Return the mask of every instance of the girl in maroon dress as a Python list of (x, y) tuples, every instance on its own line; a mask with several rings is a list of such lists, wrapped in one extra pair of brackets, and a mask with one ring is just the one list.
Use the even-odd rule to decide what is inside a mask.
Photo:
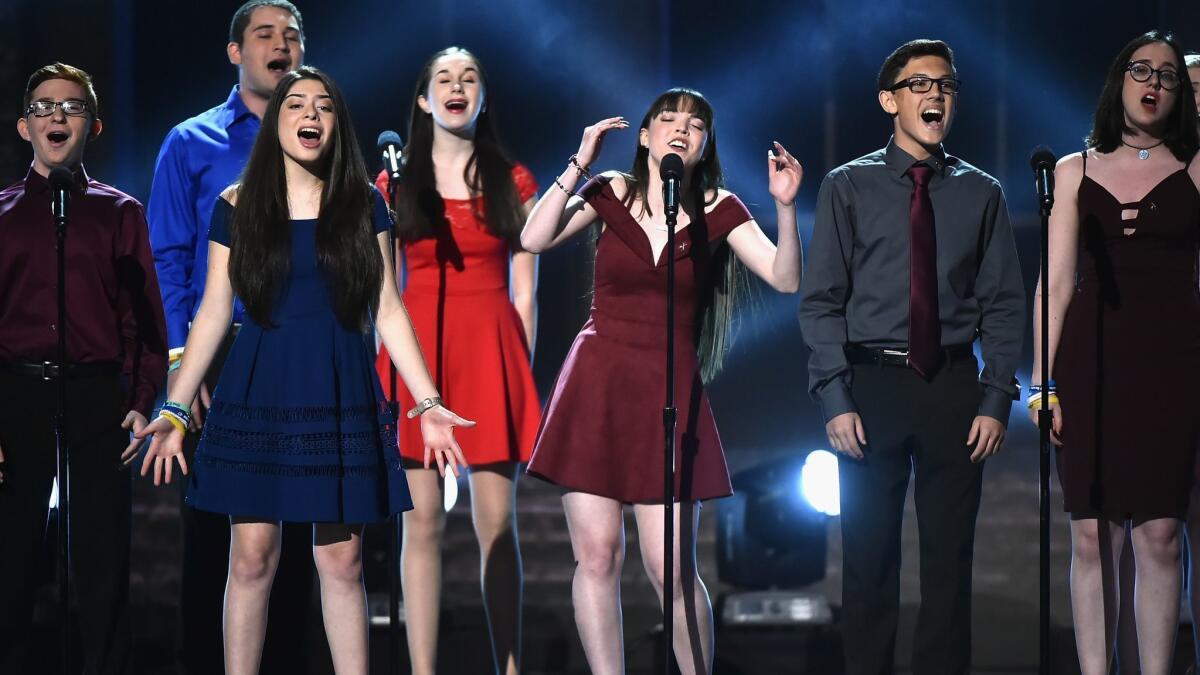
[[(520, 231), (538, 189), (530, 170), (508, 159), (498, 143), (483, 66), (473, 54), (454, 46), (434, 54), (421, 70), (411, 109), (407, 159), (393, 206), (399, 233), (398, 254), (404, 259), (404, 301), (438, 389), (448, 405), (476, 420), (478, 426), (457, 437), (469, 466), (473, 519), (482, 557), (481, 583), (497, 672), (515, 674), (520, 670), (522, 572), (515, 519), (515, 480), (521, 463), (529, 459), (537, 428), (540, 405), (530, 366), (535, 324), (535, 257), (519, 247)], [(427, 460), (418, 424), (399, 421), (399, 444), (415, 509), (404, 514), (402, 564), (407, 634), (412, 671), (418, 675), (436, 672), (441, 576), (441, 540), (445, 517), (439, 475)], [(391, 358), (381, 349), (377, 363), (384, 390), (390, 392)], [(400, 389), (401, 410), (413, 406), (410, 393)], [(376, 186), (387, 195), (388, 176), (381, 173)]]
[[(633, 504), (643, 561), (661, 602), (664, 540), (662, 404), (665, 398), (665, 254), (676, 258), (675, 392), (679, 413), (676, 442), (677, 548), (674, 572), (674, 651), (682, 673), (710, 673), (713, 651), (711, 604), (696, 569), (695, 540), (700, 501), (731, 494), (726, 463), (703, 385), (720, 368), (732, 308), (739, 260), (778, 291), (796, 292), (801, 276), (801, 250), (793, 203), (802, 179), (802, 166), (777, 142), (768, 161), (769, 185), (779, 224), (778, 247), (770, 242), (737, 196), (723, 189), (712, 107), (698, 91), (674, 88), (655, 99), (641, 123), (631, 172), (606, 172), (589, 181), (576, 196), (572, 191), (598, 154), (606, 133), (629, 127), (623, 117), (608, 118), (586, 129), (577, 154), (534, 208), (520, 238), (525, 249), (541, 253), (599, 221), (592, 314), (572, 346), (546, 407), (528, 473), (560, 485), (577, 566), (572, 587), (576, 621), (591, 671), (600, 674), (624, 672), (620, 601), (620, 575), (624, 552), (622, 505)], [(684, 165), (675, 251), (664, 251), (667, 237), (659, 169), (662, 157), (678, 153)]]
[[(1116, 561), (1120, 558), (1126, 522), (1131, 525), (1137, 573), (1134, 608), (1142, 673), (1168, 673), (1177, 627), (1180, 587), (1180, 525), (1186, 514), (1200, 432), (1196, 411), (1200, 404), (1200, 297), (1196, 286), (1200, 233), (1200, 170), (1195, 104), (1181, 51), (1171, 36), (1152, 31), (1128, 43), (1111, 66), (1086, 151), (1063, 158), (1056, 168), (1055, 208), (1051, 217), (1048, 265), (1049, 360), (1058, 388), (1049, 383), (1058, 465), (1072, 533), (1071, 595), (1077, 647), (1083, 674), (1108, 673), (1117, 608)], [(1035, 386), (1041, 371), (1041, 283), (1035, 299)], [(1036, 422), (1036, 398), (1030, 406)]]

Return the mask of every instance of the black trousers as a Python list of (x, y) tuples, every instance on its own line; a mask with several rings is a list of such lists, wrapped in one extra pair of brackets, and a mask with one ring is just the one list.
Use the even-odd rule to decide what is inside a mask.
[[(223, 607), (230, 549), (230, 520), (228, 515), (202, 511), (183, 504), (181, 512), (184, 539), (181, 588), (181, 658), (185, 672), (191, 675), (207, 675), (224, 672), (223, 623)], [(262, 675), (302, 675), (308, 671), (307, 647), (308, 623), (312, 599), (313, 570), (312, 525), (305, 523), (284, 523), (280, 560), (272, 587), (268, 613), (268, 624), (260, 671)], [(205, 380), (210, 392), (214, 391), (235, 333), (231, 333), (214, 358)], [(191, 468), (200, 436), (190, 432), (185, 443), (185, 453)], [(187, 480), (180, 483), (186, 488)]]
[[(120, 466), (120, 455), (130, 438), (120, 426), (125, 416), (123, 393), (117, 375), (68, 379), (66, 408), (70, 472), (70, 552), (72, 589), (78, 609), (78, 624), (86, 674), (124, 674), (132, 672), (129, 592), (131, 473)], [(0, 447), (5, 455), (4, 482), (0, 484), (0, 673), (24, 673), (30, 671), (33, 595), (42, 580), (54, 576), (44, 555), (48, 505), (55, 475), (56, 446), (53, 428), (57, 383), (33, 377), (0, 373)], [(56, 653), (36, 655), (39, 662), (60, 657)]]
[(902, 516), (910, 473), (915, 474), (915, 501), (919, 533), (921, 600), (913, 646), (912, 671), (915, 675), (965, 675), (969, 672), (971, 649), (971, 592), (974, 533), (982, 486), (982, 465), (970, 462), (971, 448), (965, 444), (982, 395), (973, 356), (946, 363), (930, 382), (904, 366), (854, 365), (851, 392), (863, 421), (867, 442), (862, 461), (839, 455), (843, 552), (843, 629), (847, 675), (888, 675), (893, 674), (899, 600)]

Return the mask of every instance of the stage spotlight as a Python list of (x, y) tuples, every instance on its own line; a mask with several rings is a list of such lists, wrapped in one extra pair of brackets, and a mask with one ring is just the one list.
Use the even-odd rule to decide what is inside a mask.
[(801, 493), (805, 499), (815, 510), (828, 516), (840, 516), (840, 496), (838, 466), (838, 460), (834, 454), (826, 450), (815, 450), (808, 455), (801, 469), (799, 484)]
[(721, 581), (737, 588), (719, 598), (721, 624), (726, 627), (785, 626), (826, 626), (833, 622), (832, 609), (823, 594), (803, 588), (824, 579), (826, 563), (826, 541), (829, 515), (838, 514), (837, 461), (828, 451), (818, 450), (782, 461), (774, 461), (736, 474), (732, 479), (735, 495), (717, 503), (717, 532), (718, 576)]

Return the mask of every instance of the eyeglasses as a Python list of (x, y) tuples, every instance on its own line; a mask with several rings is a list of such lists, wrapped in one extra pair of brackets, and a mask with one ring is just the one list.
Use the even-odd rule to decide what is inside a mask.
[(68, 116), (81, 116), (89, 113), (89, 109), (88, 104), (84, 101), (76, 99), (68, 99), (63, 101), (39, 100), (31, 102), (25, 110), (25, 116), (32, 115), (38, 117), (47, 117), (53, 114), (56, 108), (61, 108), (64, 114)]
[(1153, 75), (1157, 74), (1158, 78), (1158, 84), (1165, 90), (1172, 91), (1176, 89), (1180, 83), (1179, 75), (1174, 68), (1166, 69), (1157, 69), (1153, 68), (1148, 64), (1140, 61), (1127, 64), (1126, 69), (1134, 80), (1138, 82), (1146, 82), (1150, 80)]
[(922, 76), (915, 76), (900, 81), (888, 88), (887, 91), (894, 92), (906, 87), (913, 93), (926, 93), (932, 90), (933, 84), (937, 83), (941, 92), (948, 95), (956, 95), (961, 87), (961, 80), (954, 78), (948, 78), (934, 79)]

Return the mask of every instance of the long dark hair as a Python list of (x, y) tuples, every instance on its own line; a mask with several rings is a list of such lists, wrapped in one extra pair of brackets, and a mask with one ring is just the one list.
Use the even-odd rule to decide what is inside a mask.
[(341, 323), (352, 330), (365, 330), (377, 306), (383, 275), (383, 265), (373, 222), (373, 192), (343, 93), (328, 75), (306, 65), (284, 76), (274, 91), (241, 178), (231, 224), (231, 249), (229, 269), (231, 284), (251, 317), (262, 326), (272, 326), (271, 314), (291, 267), (291, 229), (283, 154), (278, 135), (279, 111), (292, 87), (303, 79), (319, 80), (331, 97), (336, 119), (331, 148), (325, 153), (319, 172), (324, 182), (315, 240), (318, 267), (329, 282), (334, 311)]
[(504, 151), (498, 137), (491, 102), (493, 98), (483, 66), (477, 57), (465, 49), (452, 46), (435, 53), (424, 65), (416, 85), (411, 106), (406, 155), (407, 159), (393, 205), (395, 211), (399, 236), (402, 241), (413, 241), (434, 236), (445, 224), (440, 197), (437, 192), (432, 155), (434, 118), (419, 107), (418, 99), (426, 95), (433, 75), (432, 69), (437, 60), (447, 55), (461, 55), (472, 59), (479, 76), (484, 99), (476, 121), (473, 152), (464, 171), (464, 180), (472, 194), (485, 196), (485, 212), (481, 214), (490, 233), (507, 240), (513, 250), (520, 250), (519, 240), (525, 217), (512, 175), (513, 164)]
[[(719, 373), (732, 336), (733, 309), (741, 292), (742, 267), (723, 239), (711, 253), (710, 266), (715, 270), (713, 282), (702, 293), (696, 327), (698, 354), (703, 382), (708, 382)], [(688, 193), (692, 202), (692, 212), (700, 217), (707, 206), (717, 201), (718, 189), (724, 187), (724, 178), (718, 152), (714, 109), (699, 91), (687, 88), (672, 88), (658, 96), (643, 117), (639, 129), (649, 129), (651, 120), (664, 112), (689, 111), (703, 119), (708, 135), (707, 143), (699, 162), (692, 170)], [(632, 166), (624, 177), (628, 187), (624, 200), (628, 208), (639, 202), (642, 215), (652, 215), (647, 198), (649, 179), (649, 149), (638, 142)]]
[(1160, 42), (1170, 47), (1174, 53), (1178, 65), (1180, 85), (1174, 92), (1177, 100), (1164, 125), (1164, 143), (1176, 158), (1185, 163), (1190, 161), (1200, 146), (1200, 136), (1197, 131), (1197, 111), (1190, 79), (1187, 75), (1183, 51), (1172, 33), (1152, 30), (1132, 40), (1124, 47), (1110, 66), (1095, 114), (1093, 128), (1086, 140), (1087, 146), (1103, 153), (1114, 152), (1122, 143), (1123, 134), (1133, 131), (1126, 125), (1122, 96), (1126, 68), (1134, 52), (1145, 45)]

